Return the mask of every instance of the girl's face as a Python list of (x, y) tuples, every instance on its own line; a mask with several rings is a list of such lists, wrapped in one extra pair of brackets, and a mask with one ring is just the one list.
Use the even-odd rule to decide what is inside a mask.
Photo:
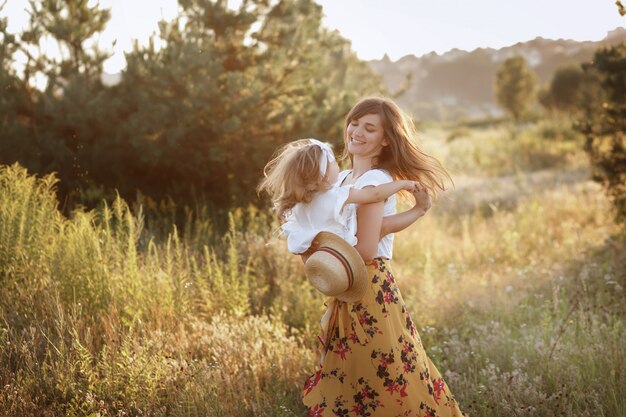
[(338, 163), (335, 161), (329, 161), (327, 166), (326, 175), (326, 179), (328, 183), (328, 184), (332, 185), (336, 183), (338, 179), (338, 175), (340, 171), (339, 168)]
[(346, 143), (348, 151), (351, 155), (366, 158), (372, 158), (378, 156), (384, 146), (387, 146), (387, 142), (384, 136), (384, 132), (380, 115), (376, 114), (367, 114), (358, 119), (351, 120), (346, 129)]

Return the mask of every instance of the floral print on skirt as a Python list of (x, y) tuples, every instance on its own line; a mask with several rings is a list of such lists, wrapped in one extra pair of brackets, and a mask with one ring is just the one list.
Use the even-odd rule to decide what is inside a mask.
[(382, 258), (377, 258), (367, 264), (368, 275), (371, 282), (362, 300), (355, 304), (342, 302), (332, 298), (327, 302), (328, 310), (322, 319), (321, 346), (321, 359), (318, 371), (305, 381), (303, 401), (310, 417), (353, 416), (384, 417), (408, 416), (431, 417), (464, 416), (448, 387), (424, 350), (415, 326), (404, 303), (390, 268), (390, 261)]

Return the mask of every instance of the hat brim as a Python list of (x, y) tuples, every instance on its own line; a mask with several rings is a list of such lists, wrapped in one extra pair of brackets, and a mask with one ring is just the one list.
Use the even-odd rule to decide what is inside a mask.
[(314, 241), (318, 242), (318, 247), (329, 247), (340, 252), (346, 259), (350, 265), (353, 273), (353, 282), (350, 288), (342, 293), (333, 295), (337, 300), (353, 303), (360, 301), (364, 295), (368, 285), (368, 278), (367, 269), (363, 260), (357, 250), (343, 239), (334, 233), (326, 232), (321, 232), (316, 235)]

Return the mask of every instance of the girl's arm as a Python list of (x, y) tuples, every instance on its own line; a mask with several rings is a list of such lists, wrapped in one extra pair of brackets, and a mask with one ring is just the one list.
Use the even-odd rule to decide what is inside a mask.
[(384, 201), (392, 195), (402, 190), (413, 191), (417, 189), (417, 184), (415, 181), (403, 180), (398, 180), (376, 186), (369, 186), (361, 189), (351, 188), (349, 191), (349, 196), (345, 203), (346, 204), (354, 203), (357, 204), (364, 204), (380, 202)]
[(415, 200), (415, 204), (411, 209), (394, 215), (384, 217), (381, 226), (380, 239), (382, 239), (385, 235), (403, 230), (425, 214), (430, 209), (431, 205), (430, 195), (424, 187), (419, 186), (413, 193)]
[(365, 262), (375, 258), (380, 238), (380, 232), (383, 219), (384, 203), (380, 202), (360, 205), (357, 208), (357, 243), (355, 247)]

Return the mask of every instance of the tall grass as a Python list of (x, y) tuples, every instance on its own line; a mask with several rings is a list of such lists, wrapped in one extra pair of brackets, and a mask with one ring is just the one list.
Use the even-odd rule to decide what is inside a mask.
[(587, 164), (587, 157), (583, 150), (584, 137), (571, 128), (571, 123), (566, 120), (553, 120), (547, 119), (531, 125), (521, 131), (513, 140), (509, 129), (501, 124), (487, 125), (479, 129), (460, 127), (451, 130), (438, 127), (431, 127), (423, 132), (424, 139), (429, 141), (429, 146), (438, 158), (445, 160), (446, 166), (454, 175), (489, 176), (511, 175), (522, 171), (526, 172), (552, 168), (571, 168)]
[[(283, 249), (279, 244), (267, 245), (264, 237), (271, 230), (261, 214), (250, 209), (247, 214), (255, 220), (255, 227), (242, 232), (243, 212), (232, 213), (230, 229), (217, 246), (197, 248), (197, 240), (181, 239), (175, 227), (163, 242), (158, 243), (144, 230), (142, 213), (134, 215), (120, 198), (99, 212), (75, 211), (69, 220), (57, 213), (52, 177), (36, 180), (17, 165), (0, 169), (0, 258), (1, 358), (0, 381), (3, 391), (0, 402), (2, 415), (83, 415), (96, 412), (105, 415), (121, 413), (159, 415), (275, 415), (276, 408), (294, 401), (304, 374), (302, 363), (313, 363), (312, 352), (303, 341), (302, 332), (319, 312), (320, 300), (304, 282), (295, 259), (279, 256)], [(286, 314), (297, 305), (297, 314)], [(228, 399), (241, 395), (239, 402)]]
[[(17, 165), (0, 169), (0, 414), (8, 416), (105, 415), (196, 416), (285, 416), (304, 415), (299, 392), (305, 378), (315, 367), (315, 337), (324, 301), (305, 281), (299, 259), (286, 254), (285, 242), (276, 236), (277, 224), (265, 213), (252, 208), (232, 211), (226, 233), (217, 232), (207, 212), (190, 212), (180, 231), (164, 218), (146, 218), (141, 209), (134, 211), (120, 198), (96, 211), (75, 211), (68, 220), (57, 212), (53, 177), (35, 178)], [(460, 200), (452, 206), (439, 205), (396, 239), (393, 268), (426, 347), (464, 409), (474, 416), (622, 416), (626, 414), (625, 306), (623, 302), (626, 285), (626, 243), (623, 230), (611, 222), (610, 206), (599, 188), (589, 181), (575, 181), (520, 194), (505, 205), (487, 201), (484, 207)], [(514, 145), (531, 152), (538, 137), (536, 126), (524, 143)], [(568, 169), (578, 164), (575, 157), (565, 162)]]
[(626, 413), (625, 307), (623, 300), (626, 283), (626, 241), (610, 223), (609, 206), (597, 184), (586, 183), (571, 189), (559, 189), (522, 199), (513, 211), (497, 212), (485, 219), (477, 212), (464, 216), (457, 222), (444, 215), (424, 219), (421, 227), (411, 230), (407, 239), (398, 241), (397, 255), (404, 294), (417, 322), (422, 324), (422, 335), (429, 352), (447, 373), (449, 383), (468, 410), (483, 416), (547, 416), (551, 415), (586, 416), (620, 416)]

